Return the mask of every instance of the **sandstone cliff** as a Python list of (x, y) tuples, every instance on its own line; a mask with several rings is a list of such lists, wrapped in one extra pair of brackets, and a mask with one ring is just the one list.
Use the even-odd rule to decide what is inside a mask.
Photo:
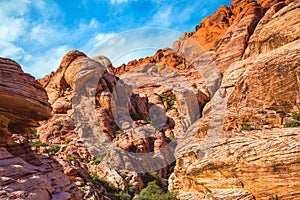
[(39, 126), (38, 121), (44, 120), (49, 118), (51, 113), (51, 108), (45, 91), (41, 85), (29, 74), (25, 74), (17, 63), (8, 59), (0, 58), (0, 120), (1, 124), (0, 135), (0, 185), (1, 189), (0, 196), (1, 199), (77, 199), (83, 198), (83, 194), (76, 186), (63, 172), (61, 165), (56, 161), (45, 155), (35, 154), (30, 148), (27, 142), (27, 138), (33, 130), (33, 128)]
[(300, 112), (300, 70), (299, 66), (300, 54), (300, 1), (285, 0), (234, 0), (229, 7), (222, 6), (211, 16), (206, 18), (197, 26), (195, 32), (183, 34), (174, 44), (173, 49), (160, 49), (153, 56), (132, 61), (114, 69), (109, 60), (103, 56), (89, 58), (84, 53), (74, 50), (67, 53), (63, 58), (57, 70), (48, 75), (38, 82), (28, 74), (24, 74), (20, 66), (12, 60), (0, 58), (0, 129), (1, 133), (0, 142), (0, 185), (4, 192), (0, 192), (0, 198), (55, 199), (112, 199), (131, 198), (142, 190), (149, 181), (157, 181), (161, 187), (165, 187), (165, 181), (169, 178), (169, 190), (177, 193), (179, 199), (299, 199), (300, 151), (300, 128), (287, 128), (287, 126), (300, 126), (299, 118), (294, 115)]
[[(180, 199), (295, 199), (299, 198), (299, 182), (297, 178), (299, 174), (299, 128), (284, 128), (292, 121), (291, 112), (299, 112), (300, 108), (299, 99), (299, 43), (299, 12), (299, 2), (283, 1), (260, 1), (256, 2), (234, 1), (229, 9), (237, 8), (234, 4), (244, 3), (237, 13), (235, 19), (222, 38), (217, 40), (211, 54), (220, 71), (223, 75), (220, 87), (220, 94), (216, 93), (204, 108), (202, 117), (186, 132), (190, 138), (188, 143), (184, 137), (177, 147), (178, 156), (175, 170), (169, 179), (169, 190), (178, 191)], [(178, 51), (184, 48), (186, 38), (191, 36), (186, 36), (174, 44)], [(221, 118), (217, 120), (213, 107), (219, 108)], [(216, 106), (214, 100), (225, 106)]]

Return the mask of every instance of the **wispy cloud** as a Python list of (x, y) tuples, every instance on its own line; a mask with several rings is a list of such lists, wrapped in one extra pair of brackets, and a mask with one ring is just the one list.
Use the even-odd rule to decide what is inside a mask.
[(116, 33), (99, 33), (97, 34), (92, 38), (89, 40), (88, 46), (95, 48), (99, 47), (102, 44), (115, 36), (116, 36)]
[[(26, 0), (14, 0), (10, 1), (0, 1), (0, 56), (13, 59), (20, 63), (23, 67), (24, 71), (32, 74), (39, 78), (56, 69), (64, 54), (72, 48), (74, 48), (73, 44), (82, 39), (89, 31), (97, 29), (100, 23), (94, 18), (78, 23), (78, 25), (71, 28), (66, 26), (59, 20), (63, 17), (59, 11), (59, 7), (54, 2), (48, 1), (34, 1), (30, 2)], [(95, 42), (99, 42), (100, 38)]]
[(25, 53), (24, 49), (20, 47), (13, 44), (14, 43), (4, 41), (0, 41), (0, 55), (3, 57), (5, 57), (17, 60), (22, 59), (24, 57)]
[(135, 29), (121, 33), (115, 35), (98, 46), (92, 51), (90, 53), (91, 56), (100, 55), (104, 55), (108, 57), (112, 62), (115, 67), (117, 67), (123, 63), (127, 63), (131, 60), (136, 59), (147, 56), (151, 56), (157, 50), (161, 48), (168, 47), (172, 47), (173, 41), (179, 38), (181, 33), (169, 29), (159, 28), (141, 28), (139, 29)]
[[(112, 4), (116, 4), (116, 3), (125, 3), (131, 0), (110, 0), (110, 1)], [(131, 1), (132, 1), (132, 0)]]
[[(67, 45), (63, 45), (61, 46), (49, 49), (40, 56), (36, 57), (28, 54), (26, 59), (29, 61), (27, 62), (23, 65), (24, 72), (25, 71), (31, 74), (35, 75), (36, 78), (41, 78), (47, 74), (52, 71), (55, 71), (57, 67), (58, 67), (63, 55), (68, 51), (70, 50)], [(30, 63), (27, 66), (26, 63)]]
[(170, 26), (172, 22), (172, 18), (175, 18), (171, 15), (173, 15), (172, 11), (172, 7), (170, 6), (164, 6), (157, 10), (157, 11), (153, 16), (153, 18), (151, 22), (149, 24), (150, 26), (157, 25), (164, 27), (168, 27)]

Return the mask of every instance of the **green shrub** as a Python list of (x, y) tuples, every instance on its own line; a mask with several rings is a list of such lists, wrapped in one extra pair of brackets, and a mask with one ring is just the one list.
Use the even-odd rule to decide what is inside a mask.
[(122, 133), (122, 130), (117, 130), (116, 132), (115, 130), (115, 135), (118, 135)]
[(296, 121), (291, 121), (287, 123), (284, 125), (284, 128), (295, 127), (299, 127), (300, 126), (300, 122)]
[(168, 106), (172, 107), (173, 106), (175, 105), (176, 100), (176, 96), (174, 95), (170, 98), (163, 97), (165, 96), (162, 94), (157, 95), (159, 96), (162, 102), (162, 103), (167, 102)]
[(88, 163), (90, 161), (88, 159), (84, 158), (80, 158), (81, 162)]
[(93, 184), (97, 187), (99, 188), (104, 187), (107, 192), (113, 194), (119, 192), (119, 189), (114, 187), (111, 183), (109, 183), (101, 178), (100, 178), (98, 174), (94, 173), (96, 174), (93, 174), (92, 179)]
[(99, 157), (92, 161), (92, 164), (96, 165), (102, 162), (103, 158), (103, 156), (99, 156)]
[(118, 200), (129, 200), (132, 198), (130, 196), (122, 191), (119, 192), (119, 193), (114, 196), (116, 196)]
[(50, 153), (55, 153), (59, 151), (60, 150), (60, 146), (51, 146), (48, 151)]
[(87, 184), (83, 181), (81, 181), (78, 186), (81, 187), (85, 186)]
[(68, 160), (66, 161), (70, 162), (75, 160), (75, 158), (74, 157), (70, 157), (66, 159)]
[(38, 136), (37, 131), (34, 131), (32, 134), (32, 139), (39, 139), (39, 134)]
[(247, 123), (244, 122), (242, 125), (241, 130), (252, 130), (251, 125)]
[(68, 144), (73, 140), (70, 139), (68, 139), (64, 141), (63, 144)]
[(123, 172), (118, 172), (120, 176), (124, 179), (128, 176), (127, 175), (125, 171), (121, 171)]
[(44, 143), (43, 143), (40, 141), (34, 142), (30, 141), (29, 144), (31, 147), (41, 148), (39, 147), (43, 146), (44, 146), (44, 147), (48, 145)]
[(128, 191), (131, 196), (134, 196), (136, 188), (135, 190), (135, 188), (130, 182), (128, 185)]
[(174, 106), (176, 101), (176, 96), (175, 95), (170, 98), (172, 99), (167, 99), (167, 102), (169, 106)]
[(169, 138), (172, 142), (175, 138), (175, 136), (174, 135), (170, 135)]
[(146, 188), (143, 189), (138, 197), (134, 198), (134, 200), (175, 200), (177, 199), (174, 194), (173, 194), (169, 192), (165, 193), (164, 192), (155, 182), (149, 182)]
[(179, 120), (183, 120), (184, 118), (184, 116), (179, 116), (178, 118)]
[(293, 119), (299, 121), (300, 121), (300, 113), (294, 112), (292, 114)]

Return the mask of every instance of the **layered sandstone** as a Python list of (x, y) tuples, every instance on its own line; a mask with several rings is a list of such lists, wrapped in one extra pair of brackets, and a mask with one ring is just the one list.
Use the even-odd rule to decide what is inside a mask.
[(14, 133), (24, 134), (23, 131), (25, 130), (29, 131), (33, 127), (38, 127), (38, 121), (46, 119), (50, 117), (51, 107), (47, 100), (47, 96), (42, 86), (30, 75), (23, 72), (20, 65), (12, 60), (3, 58), (0, 58), (0, 64), (1, 68), (0, 75), (1, 76), (0, 83), (0, 92), (1, 98), (0, 103), (1, 129), (2, 135), (0, 141), (0, 143), (7, 143), (11, 142), (11, 135)]
[[(295, 199), (299, 198), (299, 184), (298, 177), (300, 172), (299, 163), (300, 139), (299, 137), (300, 129), (275, 129), (259, 131), (231, 132), (225, 133), (220, 136), (212, 147), (204, 156), (200, 154), (201, 150), (201, 146), (199, 146), (199, 151), (189, 152), (177, 159), (177, 165), (175, 169), (175, 173), (169, 178), (169, 189), (174, 190), (180, 190), (179, 199), (258, 199)], [(199, 144), (206, 143), (205, 138)]]
[(0, 199), (79, 199), (83, 197), (81, 192), (76, 186), (63, 172), (61, 165), (56, 161), (47, 156), (35, 154), (28, 145), (26, 136), (30, 135), (33, 128), (38, 126), (38, 121), (44, 120), (49, 118), (51, 113), (51, 108), (45, 91), (41, 85), (29, 74), (25, 74), (17, 63), (8, 59), (0, 58), (0, 100), (0, 119), (1, 123), (0, 142), (0, 186), (1, 190), (0, 195)]
[[(285, 124), (291, 120), (291, 112), (300, 112), (299, 95), (299, 59), (298, 14), (299, 2), (281, 1), (260, 1), (246, 3), (241, 11), (236, 11), (237, 15), (244, 13), (236, 18), (223, 39), (219, 40), (215, 53), (211, 54), (223, 75), (220, 88), (205, 106), (201, 117), (186, 133), (186, 138), (180, 138), (176, 151), (177, 163), (174, 172), (169, 179), (169, 189), (179, 192), (179, 199), (290, 199), (299, 198), (299, 182), (297, 178), (299, 174), (299, 128), (282, 128)], [(253, 131), (240, 131), (243, 129), (248, 129)]]

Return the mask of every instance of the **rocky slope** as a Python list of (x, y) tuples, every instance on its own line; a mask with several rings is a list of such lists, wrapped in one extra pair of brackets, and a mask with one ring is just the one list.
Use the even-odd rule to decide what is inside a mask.
[(17, 63), (8, 59), (0, 58), (0, 120), (1, 124), (0, 151), (0, 186), (1, 190), (0, 195), (0, 199), (79, 199), (83, 197), (83, 194), (76, 186), (63, 172), (61, 165), (55, 160), (45, 155), (35, 154), (30, 148), (27, 142), (27, 138), (33, 130), (33, 128), (39, 126), (38, 121), (44, 120), (50, 118), (51, 110), (46, 93), (42, 86), (29, 74), (25, 74)]
[[(1, 124), (0, 151), (1, 161), (0, 198), (21, 198), (36, 199), (39, 194), (48, 199), (129, 199), (138, 194), (152, 180), (166, 190), (166, 179), (169, 179), (169, 190), (177, 193), (179, 199), (299, 199), (300, 151), (299, 128), (283, 128), (300, 125), (300, 70), (299, 66), (300, 40), (300, 2), (289, 0), (234, 0), (229, 8), (222, 6), (211, 16), (206, 18), (197, 26), (195, 32), (183, 34), (174, 44), (173, 49), (158, 50), (154, 56), (132, 61), (114, 69), (109, 60), (103, 56), (89, 58), (84, 53), (74, 50), (67, 53), (63, 58), (57, 70), (40, 80), (41, 85), (29, 75), (23, 73), (20, 66), (12, 60), (0, 59), (0, 114)], [(36, 179), (42, 188), (32, 184), (31, 179)], [(35, 133), (33, 127), (38, 127)], [(32, 149), (27, 144), (28, 139)]]
[[(174, 135), (184, 132), (186, 123), (192, 123), (196, 116), (195, 112), (191, 113), (186, 110), (185, 100), (184, 96), (177, 96), (170, 91), (170, 86), (166, 87), (150, 84), (143, 85), (135, 89), (133, 85), (128, 85), (125, 76), (121, 81), (112, 73), (110, 61), (104, 57), (89, 58), (80, 51), (71, 51), (64, 56), (58, 69), (40, 81), (47, 91), (53, 109), (51, 119), (42, 122), (38, 130), (39, 140), (49, 146), (56, 146), (60, 149), (52, 155), (63, 165), (65, 173), (78, 185), (83, 182), (87, 184), (91, 181), (89, 177), (95, 175), (129, 193), (129, 186), (136, 194), (147, 185), (147, 172), (152, 171), (157, 171), (162, 182), (169, 176), (172, 169), (174, 145), (169, 143)], [(200, 105), (207, 101), (205, 95), (199, 92), (201, 101)], [(139, 74), (137, 69), (128, 79), (132, 80), (134, 74)], [(151, 72), (153, 68), (142, 66), (143, 71), (147, 68)], [(197, 96), (192, 100), (198, 105)], [(43, 152), (46, 148), (40, 147), (38, 151)], [(180, 115), (186, 119), (179, 120)], [(155, 163), (152, 162), (155, 157)]]

